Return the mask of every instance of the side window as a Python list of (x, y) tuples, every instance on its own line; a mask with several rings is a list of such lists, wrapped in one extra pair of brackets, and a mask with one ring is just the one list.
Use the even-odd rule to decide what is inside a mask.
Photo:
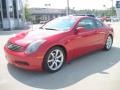
[(90, 30), (96, 28), (96, 25), (93, 19), (89, 18), (87, 18), (80, 20), (80, 22), (78, 23), (78, 27), (84, 27), (88, 30)]
[(96, 20), (96, 24), (97, 28), (102, 28), (104, 26), (100, 21)]

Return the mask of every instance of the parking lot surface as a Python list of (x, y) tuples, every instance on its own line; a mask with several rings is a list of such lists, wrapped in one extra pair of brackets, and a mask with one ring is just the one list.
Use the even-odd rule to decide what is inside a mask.
[[(5, 58), (3, 48), (4, 45), (10, 36), (16, 33), (20, 32), (20, 30), (6, 31), (0, 31), (0, 90), (120, 90), (120, 22), (118, 23), (111, 23), (115, 33), (114, 34), (114, 41), (112, 49), (109, 51), (97, 51), (93, 53), (81, 57), (77, 59), (76, 59), (69, 64), (65, 65), (61, 70), (55, 73), (38, 72), (28, 71), (20, 69), (8, 64), (6, 59)], [(33, 28), (35, 27), (39, 27), (39, 25), (37, 26), (33, 26)]]

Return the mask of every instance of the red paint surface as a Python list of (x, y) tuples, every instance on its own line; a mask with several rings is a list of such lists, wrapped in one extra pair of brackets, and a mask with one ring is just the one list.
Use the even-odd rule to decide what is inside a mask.
[[(107, 26), (105, 26), (101, 28), (97, 28), (93, 30), (87, 30), (83, 29), (76, 31), (76, 28), (75, 30), (77, 23), (83, 18), (87, 18), (85, 17), (79, 17), (78, 21), (75, 24), (71, 29), (65, 32), (63, 31), (41, 30), (26, 31), (18, 34), (18, 35), (14, 37), (9, 39), (8, 42), (14, 43), (24, 47), (24, 50), (21, 52), (16, 52), (8, 49), (6, 45), (5, 46), (4, 48), (6, 57), (7, 58), (9, 63), (13, 64), (18, 67), (25, 69), (32, 70), (38, 70), (42, 71), (43, 69), (43, 60), (46, 53), (51, 47), (58, 45), (64, 47), (67, 53), (66, 60), (66, 62), (69, 62), (75, 58), (85, 54), (89, 53), (93, 51), (98, 50), (103, 48), (105, 44), (107, 36), (110, 34), (113, 35), (113, 29)], [(26, 48), (29, 44), (29, 43), (40, 39), (45, 39), (46, 41), (46, 42), (42, 44), (36, 52), (29, 55), (25, 54), (24, 52)], [(17, 64), (16, 61), (21, 61), (26, 62), (30, 65), (25, 65)]]

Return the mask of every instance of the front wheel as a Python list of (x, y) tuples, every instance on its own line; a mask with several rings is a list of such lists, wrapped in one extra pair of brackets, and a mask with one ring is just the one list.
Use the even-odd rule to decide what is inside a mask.
[(112, 46), (113, 40), (112, 36), (109, 35), (107, 38), (104, 48), (104, 50), (110, 50)]
[(54, 47), (50, 49), (47, 53), (44, 59), (44, 67), (46, 71), (51, 72), (55, 72), (59, 70), (59, 68), (60, 70), (63, 65), (65, 60), (65, 54), (63, 49), (59, 47)]

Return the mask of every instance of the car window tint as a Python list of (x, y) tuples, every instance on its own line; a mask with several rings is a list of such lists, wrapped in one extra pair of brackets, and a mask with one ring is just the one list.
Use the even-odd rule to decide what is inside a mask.
[(80, 21), (78, 25), (78, 27), (84, 27), (88, 30), (90, 30), (96, 28), (96, 25), (93, 19), (89, 18), (87, 18), (80, 20)]
[(100, 21), (96, 20), (97, 29), (98, 28), (102, 28), (103, 26), (103, 25)]

